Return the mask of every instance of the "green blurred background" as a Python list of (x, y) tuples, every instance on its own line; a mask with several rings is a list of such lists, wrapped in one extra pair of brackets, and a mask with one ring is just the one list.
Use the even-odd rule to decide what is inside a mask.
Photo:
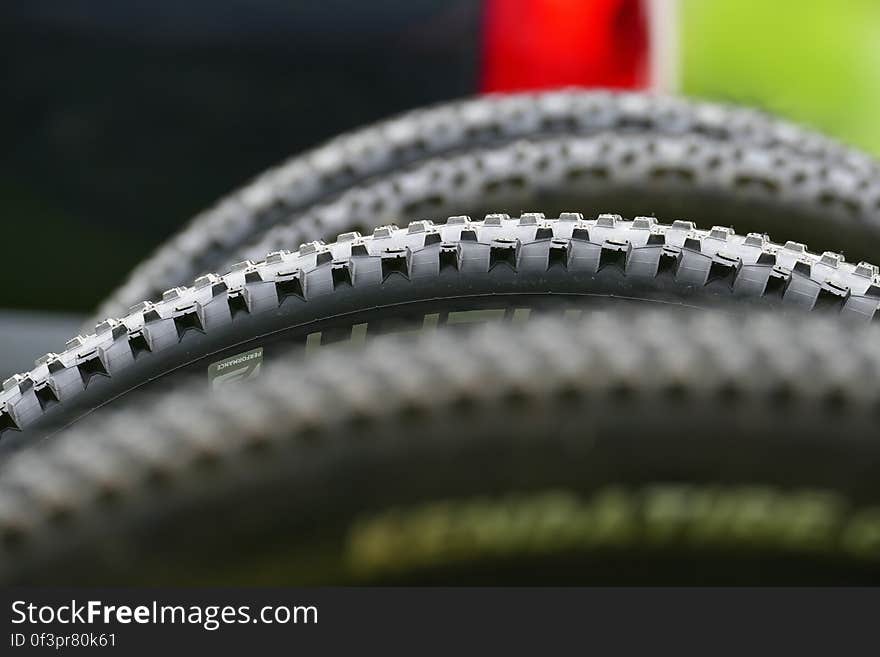
[(880, 156), (880, 0), (679, 0), (679, 23), (682, 91), (688, 95), (733, 101), (760, 107), (803, 122)]

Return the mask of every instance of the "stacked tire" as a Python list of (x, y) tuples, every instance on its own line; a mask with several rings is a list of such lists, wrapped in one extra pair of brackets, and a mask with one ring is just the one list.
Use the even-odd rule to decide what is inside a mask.
[[(0, 406), (0, 531), (9, 581), (139, 582), (334, 582), (874, 582), (880, 572), (880, 507), (872, 426), (877, 408), (880, 349), (873, 321), (880, 306), (880, 276), (870, 259), (880, 244), (880, 182), (877, 163), (820, 135), (752, 111), (657, 97), (570, 91), (472, 100), (421, 111), (345, 136), (277, 167), (205, 213), (131, 275), (101, 309), (112, 316), (4, 383)], [(208, 560), (193, 544), (218, 545)]]

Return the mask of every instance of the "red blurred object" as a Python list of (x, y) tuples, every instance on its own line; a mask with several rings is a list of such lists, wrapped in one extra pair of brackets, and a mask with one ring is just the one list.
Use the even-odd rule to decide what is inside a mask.
[(642, 0), (486, 0), (483, 34), (483, 63), (481, 92), (494, 92), (532, 90), (572, 86), (636, 89), (648, 86), (649, 38), (646, 11)]

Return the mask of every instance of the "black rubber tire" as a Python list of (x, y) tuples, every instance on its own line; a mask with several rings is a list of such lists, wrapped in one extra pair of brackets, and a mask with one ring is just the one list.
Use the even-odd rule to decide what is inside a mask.
[[(879, 167), (870, 157), (810, 131), (750, 109), (639, 94), (573, 91), (483, 97), (420, 110), (340, 137), (267, 172), (192, 220), (189, 226), (133, 271), (126, 283), (109, 297), (97, 312), (98, 317), (119, 315), (142, 299), (154, 299), (164, 289), (191, 280), (201, 272), (216, 270), (264, 231), (353, 186), (399, 171), (431, 158), (498, 146), (524, 139), (539, 139), (555, 135), (571, 137), (600, 134), (641, 134), (672, 137), (690, 136), (715, 143), (735, 143), (768, 152), (770, 161), (781, 155), (786, 162), (801, 164), (811, 162), (823, 168), (832, 181), (828, 212), (836, 213), (836, 193), (852, 196), (845, 188), (876, 179)], [(291, 245), (355, 229), (356, 223), (326, 227), (304, 221), (296, 223), (301, 237)], [(483, 207), (462, 207), (433, 211), (431, 218), (457, 213), (482, 214)], [(661, 211), (651, 206), (650, 196), (633, 213), (648, 214)], [(534, 198), (513, 211), (548, 205)], [(868, 189), (856, 201), (872, 204)], [(867, 213), (876, 218), (880, 208), (870, 207)], [(691, 206), (680, 215), (694, 219)], [(609, 209), (590, 205), (595, 212)], [(405, 214), (406, 221), (420, 217)], [(447, 190), (437, 189), (434, 196)]]
[(649, 302), (696, 308), (762, 306), (794, 312), (820, 310), (858, 321), (872, 320), (880, 303), (880, 283), (875, 265), (851, 265), (836, 253), (811, 254), (800, 243), (772, 244), (762, 234), (737, 235), (724, 226), (705, 231), (684, 220), (663, 226), (650, 217), (625, 221), (613, 214), (586, 220), (579, 214), (568, 213), (550, 221), (535, 213), (512, 219), (505, 215), (488, 215), (483, 222), (456, 216), (443, 225), (415, 221), (406, 229), (378, 227), (370, 238), (345, 233), (333, 244), (307, 243), (297, 253), (275, 252), (259, 263), (241, 262), (223, 277), (208, 275), (197, 279), (193, 287), (169, 290), (159, 304), (142, 304), (125, 317), (103, 321), (96, 334), (72, 339), (63, 353), (43, 356), (32, 371), (7, 379), (0, 394), (0, 450), (6, 451), (32, 443), (135, 390), (164, 389), (173, 374), (206, 376), (210, 365), (260, 348), (266, 361), (296, 345), (413, 328), (456, 321), (460, 312), (522, 316), (532, 310), (594, 307), (601, 303)]
[(877, 583), (880, 579), (880, 448), (874, 428), (880, 396), (880, 335), (876, 326), (854, 326), (814, 315), (793, 323), (777, 313), (744, 315), (644, 311), (590, 313), (583, 322), (544, 318), (525, 331), (510, 325), (489, 326), (468, 334), (443, 330), (414, 339), (388, 335), (357, 351), (339, 348), (277, 362), (248, 386), (211, 392), (199, 385), (76, 428), (39, 448), (14, 454), (0, 469), (0, 575), (5, 583), (214, 585), (377, 582), (482, 583)]
[[(567, 137), (518, 142), (511, 145), (435, 159), (350, 189), (331, 201), (294, 214), (266, 232), (240, 244), (237, 259), (260, 259), (264, 253), (332, 235), (405, 217), (423, 219), (465, 214), (481, 216), (490, 211), (541, 208), (549, 217), (573, 207), (602, 212), (610, 208), (625, 216), (685, 217), (699, 225), (736, 225), (741, 232), (759, 231), (805, 243), (821, 243), (827, 249), (868, 260), (880, 251), (880, 178), (860, 180), (819, 162), (792, 157), (791, 150), (751, 147), (697, 136), (660, 136), (649, 134), (604, 134), (586, 137)], [(219, 261), (221, 271), (235, 261)]]

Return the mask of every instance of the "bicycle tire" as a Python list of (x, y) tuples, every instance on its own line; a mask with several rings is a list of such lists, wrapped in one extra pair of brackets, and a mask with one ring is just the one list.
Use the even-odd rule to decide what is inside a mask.
[(133, 270), (127, 281), (99, 307), (95, 317), (115, 316), (141, 300), (154, 298), (156, 293), (220, 266), (213, 256), (230, 257), (243, 240), (250, 239), (287, 216), (375, 176), (392, 172), (427, 158), (527, 138), (558, 134), (582, 135), (612, 130), (666, 134), (698, 134), (713, 139), (787, 148), (799, 159), (812, 158), (859, 177), (874, 177), (879, 169), (870, 157), (823, 136), (752, 109), (642, 94), (572, 91), (483, 97), (417, 110), (346, 135), (273, 168), (191, 220), (188, 226)]
[[(625, 216), (643, 215), (685, 217), (697, 223), (736, 224), (741, 230), (784, 234), (799, 242), (823, 241), (828, 249), (867, 258), (880, 249), (880, 181), (859, 180), (820, 163), (793, 159), (789, 150), (760, 149), (688, 135), (683, 137), (604, 134), (520, 142), (503, 147), (429, 160), (414, 167), (347, 190), (328, 203), (310, 207), (307, 212), (295, 215), (238, 247), (237, 259), (258, 258), (270, 251), (379, 223), (393, 223), (399, 217), (422, 218), (491, 212), (503, 209), (541, 207), (550, 216), (570, 208), (611, 208)], [(234, 261), (221, 261), (221, 269)]]
[(775, 312), (733, 316), (653, 311), (592, 313), (580, 322), (545, 318), (526, 331), (510, 325), (490, 326), (464, 334), (442, 331), (413, 340), (388, 335), (357, 351), (338, 348), (276, 362), (262, 378), (239, 390), (207, 392), (202, 385), (180, 390), (75, 429), (38, 449), (18, 453), (0, 467), (0, 578), (13, 583), (131, 584), (405, 583), (670, 583), (870, 583), (880, 577), (880, 491), (875, 474), (880, 455), (874, 429), (880, 394), (880, 337), (875, 325), (849, 325), (814, 315), (793, 323)]
[(93, 335), (73, 337), (63, 353), (39, 357), (33, 370), (6, 379), (0, 398), (0, 450), (7, 451), (36, 441), (132, 391), (165, 386), (171, 373), (205, 376), (212, 366), (259, 348), (267, 359), (294, 346), (334, 339), (351, 339), (356, 326), (360, 335), (397, 330), (395, 322), (414, 328), (454, 321), (459, 313), (475, 311), (506, 316), (554, 305), (647, 302), (706, 308), (729, 304), (774, 307), (793, 312), (819, 310), (854, 320), (872, 320), (880, 303), (878, 268), (868, 263), (848, 264), (836, 253), (812, 254), (800, 243), (773, 244), (762, 234), (737, 235), (724, 226), (700, 231), (689, 221), (677, 221), (667, 226), (645, 217), (626, 222), (614, 214), (586, 220), (578, 213), (566, 213), (552, 221), (532, 212), (513, 219), (503, 214), (488, 215), (482, 222), (455, 216), (439, 226), (426, 221), (412, 222), (406, 230), (385, 225), (368, 237), (343, 233), (334, 244), (308, 243), (294, 253), (277, 250), (258, 263), (241, 262), (224, 276), (208, 275), (198, 278), (192, 287), (168, 290), (160, 302), (140, 304), (124, 317), (104, 321)]

